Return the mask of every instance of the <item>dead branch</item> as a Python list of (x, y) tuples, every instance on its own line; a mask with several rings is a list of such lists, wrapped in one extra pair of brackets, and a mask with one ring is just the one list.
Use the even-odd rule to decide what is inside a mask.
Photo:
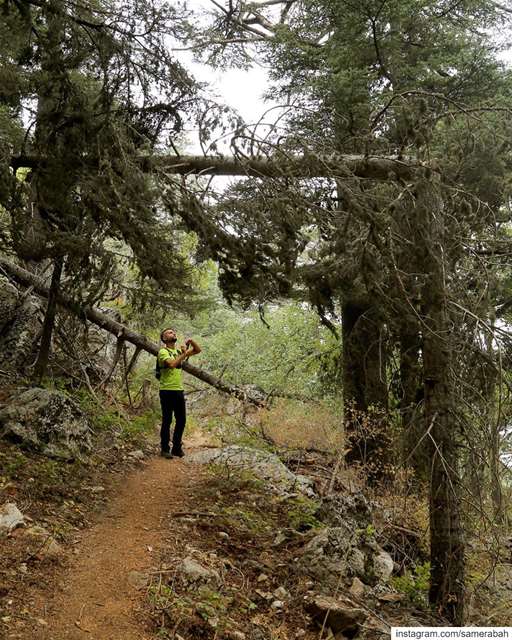
[[(195, 175), (274, 177), (303, 178), (323, 177), (345, 178), (349, 175), (363, 178), (388, 181), (398, 179), (409, 180), (416, 176), (418, 171), (427, 167), (413, 159), (403, 161), (393, 157), (368, 157), (360, 155), (333, 155), (326, 157), (311, 155), (299, 157), (283, 156), (268, 158), (260, 156), (243, 159), (234, 157), (218, 156), (140, 156), (139, 160), (144, 170), (149, 172), (160, 170), (170, 174)], [(35, 168), (45, 163), (45, 157), (33, 155), (16, 156), (11, 159), (11, 165), (14, 170), (22, 167)]]

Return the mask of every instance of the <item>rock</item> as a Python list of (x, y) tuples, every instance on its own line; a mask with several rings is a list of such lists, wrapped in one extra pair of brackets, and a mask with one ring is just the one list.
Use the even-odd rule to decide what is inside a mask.
[(273, 632), (266, 627), (258, 626), (253, 626), (250, 630), (250, 640), (271, 640), (275, 637)]
[(401, 593), (393, 592), (390, 592), (381, 594), (377, 595), (378, 599), (378, 600), (386, 602), (399, 602), (405, 598), (405, 594)]
[(207, 619), (207, 623), (212, 629), (216, 630), (219, 624), (219, 618), (215, 617), (210, 617)]
[(57, 558), (63, 554), (63, 549), (61, 545), (52, 537), (50, 537), (43, 548), (39, 553), (42, 557), (53, 558), (53, 559)]
[(379, 581), (384, 582), (388, 581), (392, 574), (394, 569), (394, 563), (391, 557), (388, 553), (382, 550), (374, 556), (373, 561), (373, 571), (375, 576)]
[(37, 388), (25, 390), (0, 410), (0, 437), (9, 439), (26, 447), (40, 451), (48, 456), (67, 459), (90, 451), (92, 447), (91, 440), (92, 431), (86, 416), (72, 398), (60, 391)]
[(319, 625), (323, 627), (324, 621), (334, 634), (341, 633), (349, 637), (353, 637), (357, 632), (366, 619), (368, 614), (362, 609), (355, 607), (353, 603), (347, 599), (328, 597), (330, 596), (316, 596), (312, 600), (307, 602), (305, 607), (308, 613), (310, 613)]
[(366, 584), (373, 585), (388, 580), (393, 569), (393, 562), (390, 556), (372, 539), (358, 529), (352, 529), (354, 522), (339, 520), (343, 526), (327, 528), (321, 531), (307, 543), (299, 560), (298, 565), (300, 572), (315, 579), (324, 593), (329, 594), (330, 590), (343, 580), (348, 587), (356, 577)]
[(276, 455), (248, 447), (233, 445), (223, 448), (210, 448), (193, 453), (186, 458), (187, 463), (206, 464), (218, 464), (237, 469), (248, 469), (258, 478), (264, 481), (269, 488), (280, 495), (287, 495), (291, 492), (298, 491), (310, 497), (315, 497), (315, 493), (312, 487), (312, 482), (302, 476), (298, 476), (291, 472)]
[(26, 363), (31, 361), (34, 351), (34, 337), (41, 328), (38, 320), (39, 302), (35, 296), (24, 296), (6, 279), (0, 276), (0, 369), (7, 372), (15, 373), (24, 372), (26, 367)]
[(356, 598), (360, 599), (364, 597), (367, 587), (359, 578), (355, 577), (352, 582), (352, 584), (349, 589), (350, 594)]
[(127, 455), (131, 458), (137, 460), (143, 460), (145, 457), (145, 455), (143, 451), (141, 450), (136, 450), (132, 451)]
[(36, 557), (41, 560), (47, 558), (52, 559), (56, 559), (62, 555), (64, 551), (62, 547), (50, 533), (44, 528), (40, 526), (32, 526), (25, 531), (25, 535), (34, 538), (38, 539), (38, 547)]
[(366, 556), (360, 548), (353, 547), (348, 555), (347, 560), (347, 566), (351, 575), (360, 576), (365, 576), (365, 570)]
[(141, 572), (133, 570), (128, 573), (128, 581), (130, 585), (136, 589), (143, 589), (147, 587), (149, 580), (148, 574)]
[(366, 529), (368, 525), (372, 525), (372, 510), (371, 505), (361, 493), (356, 493), (352, 494), (336, 494), (324, 497), (317, 514), (318, 519), (333, 527), (345, 526), (347, 522), (351, 523), (354, 529)]
[(25, 531), (25, 535), (35, 537), (43, 537), (48, 538), (51, 534), (45, 528), (39, 525), (35, 525), (30, 527)]
[(350, 549), (350, 538), (348, 532), (343, 528), (328, 528), (321, 531), (307, 543), (303, 550), (303, 554), (298, 563), (298, 568), (305, 574), (314, 578), (328, 592), (337, 585), (340, 579), (351, 576), (347, 560)]
[(25, 525), (25, 518), (24, 516), (15, 503), (7, 502), (2, 507), (0, 510), (0, 532), (10, 532), (19, 527)]
[[(374, 631), (378, 633), (377, 637), (381, 637), (381, 638), (390, 636), (391, 630), (391, 626), (375, 617), (370, 617), (365, 623), (365, 630), (370, 631)], [(411, 620), (412, 619), (408, 619), (406, 624), (413, 626)], [(417, 622), (418, 626), (421, 626), (421, 623)]]
[(259, 583), (260, 583), (268, 581), (268, 577), (266, 574), (262, 573), (258, 576), (257, 581)]
[(285, 600), (289, 598), (290, 594), (284, 587), (280, 586), (273, 592), (273, 595), (278, 599)]
[(178, 568), (179, 572), (189, 581), (193, 582), (198, 581), (205, 581), (203, 582), (214, 581), (219, 582), (220, 578), (218, 573), (214, 570), (206, 568), (190, 557), (186, 557), (181, 563)]
[(226, 540), (230, 539), (230, 537), (228, 533), (223, 531), (219, 531), (217, 535), (218, 535), (219, 538)]
[(101, 493), (105, 491), (105, 487), (101, 486), (92, 486), (94, 487), (90, 487), (91, 494), (92, 493)]
[(278, 546), (280, 545), (287, 540), (287, 536), (281, 531), (279, 532), (278, 532), (273, 541), (273, 546)]
[(271, 605), (272, 608), (277, 610), (282, 609), (285, 605), (285, 603), (283, 601), (279, 600), (274, 600)]

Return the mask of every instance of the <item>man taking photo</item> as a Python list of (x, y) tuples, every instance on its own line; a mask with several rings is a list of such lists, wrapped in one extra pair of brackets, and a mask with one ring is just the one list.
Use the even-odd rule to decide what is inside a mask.
[[(158, 366), (160, 370), (160, 399), (162, 411), (161, 442), (161, 455), (166, 458), (183, 457), (184, 453), (182, 449), (182, 438), (186, 423), (186, 408), (182, 377), (182, 363), (190, 357), (201, 352), (201, 349), (193, 339), (187, 339), (184, 346), (176, 349), (177, 335), (173, 328), (166, 328), (161, 333), (161, 339), (165, 346), (158, 352)], [(173, 416), (175, 420), (172, 449), (170, 451), (170, 428)]]

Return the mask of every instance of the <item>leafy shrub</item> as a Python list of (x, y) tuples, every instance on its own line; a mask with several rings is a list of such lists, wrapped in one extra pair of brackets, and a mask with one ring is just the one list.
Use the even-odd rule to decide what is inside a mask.
[(425, 562), (424, 564), (416, 566), (413, 573), (407, 572), (402, 576), (392, 578), (392, 585), (399, 591), (405, 594), (408, 598), (415, 606), (424, 607), (428, 605), (428, 593), (430, 582), (430, 575), (431, 567), (429, 562)]

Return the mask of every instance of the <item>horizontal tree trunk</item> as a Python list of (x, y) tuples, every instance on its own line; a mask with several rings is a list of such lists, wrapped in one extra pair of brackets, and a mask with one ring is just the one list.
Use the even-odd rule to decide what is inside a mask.
[[(118, 337), (155, 356), (159, 353), (159, 346), (143, 335), (135, 332), (101, 312), (89, 306), (82, 306), (70, 298), (61, 293), (57, 297), (58, 304), (78, 317), (91, 322)], [(263, 401), (241, 388), (223, 381), (206, 371), (186, 362), (181, 366), (186, 372), (221, 391), (260, 407), (266, 406)], [(28, 271), (0, 257), (0, 267), (15, 280), (24, 286), (32, 287), (34, 292), (43, 297), (48, 297), (49, 291), (41, 279)]]
[[(291, 177), (302, 178), (323, 177), (344, 178), (350, 176), (386, 181), (400, 179), (411, 180), (417, 173), (418, 169), (425, 169), (424, 165), (413, 159), (405, 161), (390, 157), (369, 157), (358, 155), (335, 155), (327, 157), (320, 157), (315, 155), (295, 157), (283, 155), (272, 158), (258, 157), (244, 158), (213, 156), (140, 156), (140, 162), (145, 171), (163, 171), (171, 174), (188, 175), (247, 176), (258, 177)], [(15, 170), (22, 167), (33, 168), (44, 164), (44, 158), (33, 155), (12, 157), (11, 165)]]

